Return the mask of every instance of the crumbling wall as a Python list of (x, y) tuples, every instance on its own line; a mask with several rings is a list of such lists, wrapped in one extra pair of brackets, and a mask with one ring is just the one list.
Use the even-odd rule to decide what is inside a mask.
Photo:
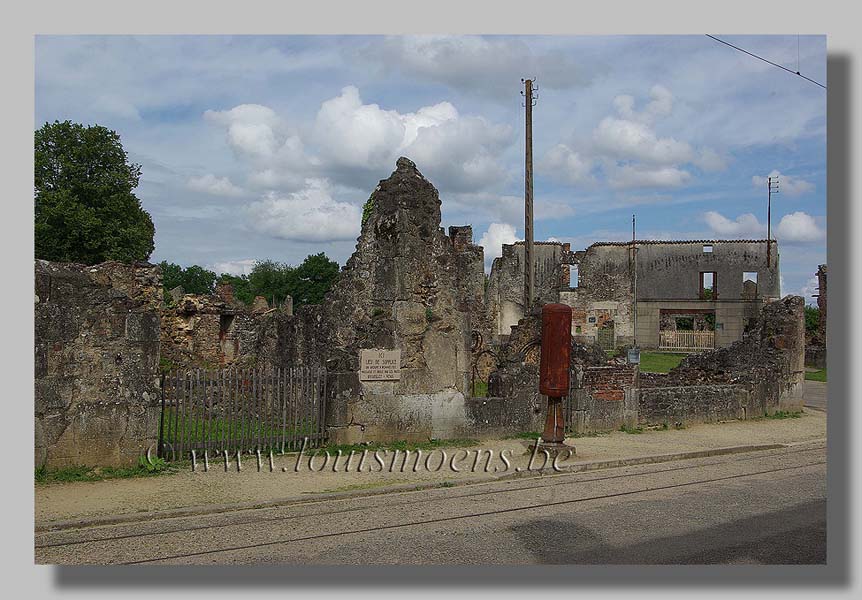
[(636, 365), (623, 364), (587, 365), (576, 365), (573, 370), (571, 397), (571, 422), (575, 433), (599, 432), (619, 429), (621, 426), (634, 427), (638, 420), (638, 369)]
[(634, 331), (633, 320), (633, 265), (631, 248), (620, 245), (604, 245), (594, 244), (585, 251), (576, 253), (578, 268), (578, 286), (561, 292), (559, 301), (572, 307), (572, 335), (577, 342), (591, 344), (598, 342), (599, 330), (613, 322), (614, 347), (632, 344)]
[[(495, 258), (492, 264), (485, 301), (486, 319), (494, 336), (507, 336), (514, 325), (525, 316), (524, 293), (525, 246), (522, 241), (511, 245), (503, 244), (501, 257)], [(534, 242), (534, 301), (540, 304), (558, 302), (561, 289), (567, 288), (569, 281), (569, 266), (563, 263), (563, 256), (569, 252), (569, 244), (558, 242)]]
[(803, 401), (805, 329), (804, 324), (804, 300), (797, 296), (788, 296), (765, 306), (755, 324), (743, 339), (725, 348), (689, 356), (667, 374), (641, 374), (640, 420), (644, 422), (682, 421), (687, 422), (708, 421), (726, 418), (748, 418), (776, 412), (801, 410)]
[[(409, 159), (400, 158), (392, 175), (379, 183), (371, 196), (356, 248), (320, 307), (301, 306), (293, 319), (271, 319), (261, 324), (277, 334), (274, 354), (286, 365), (324, 366), (328, 372), (327, 426), (334, 441), (421, 439), (455, 436), (467, 420), (465, 401), (469, 388), (474, 327), (482, 327), (481, 299), (484, 291), (483, 251), (473, 244), (470, 227), (451, 228), (449, 237), (440, 227), (440, 199), (437, 191)], [(361, 349), (397, 349), (402, 353), (399, 381), (359, 381), (359, 358)]]
[(819, 316), (817, 328), (815, 334), (807, 340), (805, 361), (806, 365), (819, 368), (827, 368), (827, 265), (823, 264), (818, 266), (818, 270), (816, 274), (818, 282), (817, 304), (819, 312)]
[(217, 368), (229, 366), (246, 366), (262, 364), (274, 364), (277, 360), (263, 352), (262, 336), (273, 333), (264, 322), (270, 314), (292, 315), (292, 300), (289, 296), (282, 307), (271, 309), (263, 296), (257, 296), (251, 308), (234, 299), (232, 285), (218, 283), (215, 294), (178, 294), (172, 305), (163, 307), (161, 325), (162, 358), (166, 367), (190, 367)]
[(159, 309), (162, 297), (161, 273), (158, 267), (144, 263), (129, 265), (116, 262), (107, 262), (92, 266), (36, 260), (35, 265), (35, 458), (37, 466), (96, 465), (126, 465), (134, 463), (157, 440), (160, 395), (159, 382)]

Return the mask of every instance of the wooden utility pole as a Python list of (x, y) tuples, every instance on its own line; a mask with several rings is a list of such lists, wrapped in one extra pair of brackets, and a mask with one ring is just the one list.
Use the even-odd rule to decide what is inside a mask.
[(767, 222), (767, 267), (771, 269), (771, 194), (779, 192), (779, 182), (778, 177), (770, 177), (768, 179), (768, 199)]
[(529, 312), (534, 296), (534, 246), (533, 223), (533, 171), (532, 148), (532, 108), (534, 104), (533, 93), (533, 80), (528, 79), (524, 80), (525, 88), (524, 92), (526, 113), (525, 154), (525, 274), (524, 311), (525, 315)]

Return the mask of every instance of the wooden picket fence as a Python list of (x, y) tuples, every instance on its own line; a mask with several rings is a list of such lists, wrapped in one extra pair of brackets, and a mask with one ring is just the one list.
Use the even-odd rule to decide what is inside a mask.
[(668, 330), (659, 332), (659, 349), (683, 352), (699, 352), (715, 348), (715, 335), (714, 331), (680, 331)]
[(166, 374), (163, 383), (164, 396), (159, 431), (159, 454), (168, 461), (188, 457), (193, 449), (200, 455), (207, 449), (211, 455), (226, 451), (230, 454), (258, 450), (283, 452), (300, 448), (304, 439), (308, 438), (308, 447), (318, 447), (326, 442), (325, 421), (326, 374), (323, 369), (298, 367), (281, 369), (179, 369)]

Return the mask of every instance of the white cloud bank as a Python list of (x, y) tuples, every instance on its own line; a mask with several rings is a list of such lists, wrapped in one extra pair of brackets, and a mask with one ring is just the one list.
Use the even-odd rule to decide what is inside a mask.
[[(767, 232), (767, 226), (759, 221), (756, 216), (751, 213), (744, 213), (732, 220), (715, 211), (709, 211), (704, 214), (704, 220), (713, 233), (723, 237), (736, 238), (764, 238)], [(802, 211), (798, 211), (782, 217), (774, 231), (774, 236), (778, 241), (786, 243), (804, 243), (817, 242), (824, 239), (825, 233), (818, 225), (815, 218)]]
[(252, 168), (248, 183), (262, 189), (297, 191), (307, 178), (325, 178), (350, 186), (366, 185), (383, 171), (393, 168), (399, 155), (409, 156), (443, 190), (461, 192), (480, 191), (506, 178), (500, 157), (513, 140), (511, 126), (494, 124), (481, 117), (461, 115), (451, 103), (445, 102), (419, 108), (416, 112), (402, 113), (371, 103), (365, 104), (356, 86), (345, 86), (339, 95), (322, 103), (309, 130), (301, 134), (293, 129), (269, 107), (253, 104), (240, 105), (225, 111), (205, 111), (205, 119), (225, 128), (227, 141), (236, 156), (249, 162)]
[(592, 174), (593, 163), (600, 164), (608, 184), (613, 189), (661, 188), (677, 188), (687, 184), (693, 178), (684, 165), (694, 165), (705, 171), (719, 171), (727, 168), (727, 159), (714, 149), (706, 147), (696, 148), (686, 141), (658, 134), (656, 122), (670, 116), (674, 108), (674, 95), (662, 85), (653, 85), (649, 93), (650, 99), (641, 111), (637, 109), (635, 97), (628, 95), (617, 95), (612, 102), (616, 114), (603, 117), (593, 130), (591, 138), (582, 144), (582, 148), (573, 149), (570, 145), (562, 143), (555, 146), (546, 154), (542, 162), (542, 170), (561, 182), (573, 185), (597, 181)]
[(778, 170), (774, 170), (767, 176), (752, 176), (752, 185), (759, 188), (766, 189), (769, 177), (778, 178), (779, 184), (779, 193), (794, 197), (802, 195), (814, 191), (815, 187), (812, 183), (797, 177), (786, 175), (782, 175)]
[(494, 259), (502, 255), (502, 246), (505, 244), (514, 244), (518, 239), (515, 227), (506, 223), (491, 223), (486, 231), (481, 237), (478, 244), (484, 248), (484, 253), (486, 270), (489, 269)]
[(278, 238), (295, 241), (314, 242), (353, 240), (359, 235), (361, 220), (361, 209), (353, 204), (337, 201), (332, 198), (330, 185), (326, 180), (313, 179), (306, 182), (306, 187), (300, 191), (283, 194), (269, 192), (260, 200), (249, 205), (246, 209), (251, 227), (256, 231)]
[(777, 238), (781, 241), (804, 243), (821, 241), (825, 237), (825, 233), (817, 224), (814, 218), (801, 210), (793, 213), (786, 215), (782, 218), (778, 225), (776, 233)]
[(243, 195), (243, 190), (235, 185), (226, 177), (218, 177), (212, 174), (207, 174), (199, 177), (192, 177), (188, 180), (187, 185), (192, 190), (219, 196), (235, 197)]

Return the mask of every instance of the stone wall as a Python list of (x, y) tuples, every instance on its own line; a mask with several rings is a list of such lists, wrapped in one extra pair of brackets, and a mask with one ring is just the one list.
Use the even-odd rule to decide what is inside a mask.
[(36, 260), (35, 265), (35, 461), (37, 466), (96, 465), (131, 465), (157, 441), (160, 399), (159, 378), (159, 309), (162, 298), (161, 274), (158, 267), (144, 263), (132, 265), (110, 262), (89, 266)]
[[(524, 300), (524, 265), (525, 247), (523, 241), (511, 245), (503, 244), (501, 257), (495, 258), (492, 264), (485, 301), (486, 318), (493, 336), (508, 336), (511, 329), (525, 315)], [(569, 251), (569, 244), (558, 242), (534, 242), (534, 279), (535, 301), (541, 304), (558, 302), (560, 290), (567, 287), (569, 282), (569, 266), (563, 263), (563, 255)]]
[(823, 264), (818, 266), (818, 270), (816, 274), (818, 281), (817, 305), (819, 312), (819, 318), (816, 333), (807, 341), (805, 364), (817, 368), (827, 368), (827, 265)]
[(610, 364), (599, 366), (579, 366), (574, 369), (572, 382), (571, 421), (575, 433), (599, 432), (619, 429), (621, 426), (634, 427), (638, 421), (638, 370), (636, 366), (625, 364)]
[(804, 300), (797, 296), (788, 296), (764, 307), (751, 330), (739, 341), (725, 348), (689, 356), (667, 374), (640, 374), (640, 420), (645, 423), (676, 421), (692, 422), (716, 420), (722, 418), (747, 418), (783, 411), (797, 411), (802, 409), (803, 400), (805, 343)]
[[(453, 227), (448, 237), (440, 227), (440, 199), (437, 191), (409, 159), (400, 158), (392, 175), (379, 183), (369, 199), (370, 206), (354, 251), (321, 306), (300, 306), (293, 318), (275, 318), (261, 324), (275, 336), (266, 335), (260, 350), (273, 353), (285, 366), (302, 364), (326, 367), (328, 374), (327, 426), (333, 441), (421, 439), (456, 436), (468, 419), (465, 396), (469, 395), (474, 327), (482, 328), (484, 282), (482, 249), (473, 244), (470, 227)], [(359, 351), (374, 348), (401, 350), (400, 380), (396, 381), (359, 381)]]
[(172, 306), (163, 307), (161, 325), (161, 354), (168, 367), (187, 367), (218, 368), (234, 365), (255, 365), (259, 358), (257, 354), (260, 330), (258, 321), (269, 309), (253, 311), (224, 299), (232, 297), (232, 291), (222, 286), (218, 295), (201, 295), (185, 294)]

